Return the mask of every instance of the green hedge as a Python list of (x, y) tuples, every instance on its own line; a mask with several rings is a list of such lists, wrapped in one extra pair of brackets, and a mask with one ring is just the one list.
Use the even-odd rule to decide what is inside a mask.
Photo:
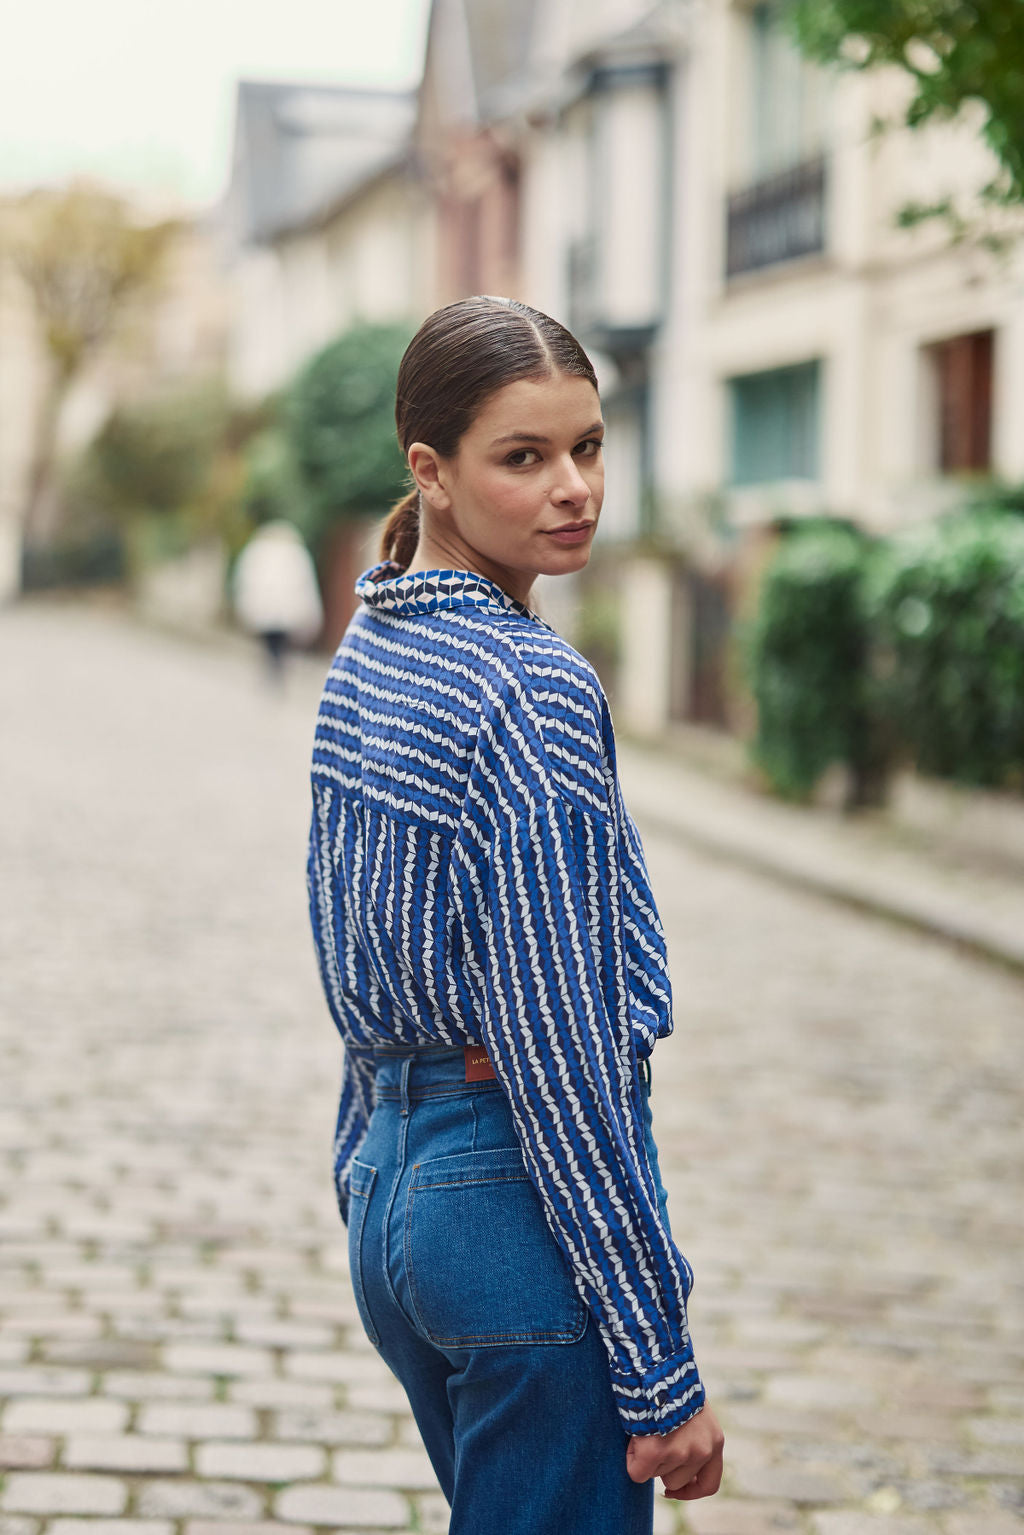
[(807, 799), (827, 767), (841, 762), (850, 769), (854, 800), (873, 800), (892, 760), (903, 757), (925, 773), (980, 786), (1024, 788), (1024, 519), (1002, 509), (972, 509), (876, 544), (841, 526), (796, 528), (785, 537), (763, 580), (758, 611), (747, 638), (748, 671), (759, 714), (753, 755), (779, 794)]
[(117, 528), (98, 529), (86, 535), (63, 537), (56, 542), (47, 544), (26, 544), (22, 551), (21, 586), (25, 592), (55, 589), (116, 585), (124, 581), (126, 570), (126, 557), (123, 537)]
[(1024, 520), (1017, 516), (985, 511), (941, 521), (890, 543), (867, 585), (877, 669), (882, 673), (885, 705), (911, 758), (924, 773), (979, 786), (1024, 786)]
[(780, 794), (793, 799), (806, 799), (826, 769), (837, 762), (854, 764), (866, 756), (867, 627), (863, 588), (866, 542), (849, 527), (816, 524), (787, 535), (763, 579), (758, 610), (746, 637), (748, 668), (758, 712), (758, 729), (753, 748), (755, 759)]

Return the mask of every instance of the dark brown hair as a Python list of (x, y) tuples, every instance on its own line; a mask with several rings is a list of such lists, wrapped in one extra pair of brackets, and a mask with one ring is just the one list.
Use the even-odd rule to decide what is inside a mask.
[[(396, 393), (396, 422), (399, 441), (404, 452), (415, 442), (424, 442), (445, 458), (451, 457), (487, 399), (506, 385), (524, 379), (539, 379), (558, 373), (585, 378), (598, 390), (594, 368), (579, 342), (559, 322), (515, 299), (477, 295), (445, 306), (427, 317), (406, 350), (399, 368)], [(391, 509), (382, 533), (379, 558), (392, 560), (404, 569), (410, 563), (419, 539), (419, 492), (414, 488)]]

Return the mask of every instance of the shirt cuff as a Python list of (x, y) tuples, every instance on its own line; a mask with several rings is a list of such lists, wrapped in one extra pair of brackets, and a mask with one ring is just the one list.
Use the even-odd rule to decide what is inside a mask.
[(618, 1411), (628, 1435), (667, 1434), (700, 1412), (705, 1404), (705, 1393), (690, 1345), (685, 1350), (637, 1375), (623, 1375), (612, 1369), (612, 1389)]

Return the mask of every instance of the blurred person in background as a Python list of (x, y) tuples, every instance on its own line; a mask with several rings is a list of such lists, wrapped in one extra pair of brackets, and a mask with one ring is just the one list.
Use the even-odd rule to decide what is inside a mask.
[(233, 577), (234, 610), (242, 626), (261, 640), (265, 652), (268, 674), (275, 686), (282, 682), (287, 650), (292, 645), (309, 644), (317, 637), (324, 616), (314, 563), (297, 528), (285, 519), (276, 519), (259, 526), (239, 555)]
[(351, 1279), (364, 1331), (403, 1385), (451, 1512), (450, 1535), (651, 1535), (655, 1476), (673, 1499), (711, 1496), (721, 1483), (723, 1438), (695, 1363), (685, 1308), (693, 1275), (671, 1234), (649, 1108), (651, 1051), (673, 1026), (665, 941), (637, 831), (620, 797), (609, 708), (594, 667), (527, 604), (536, 576), (575, 573), (587, 563), (603, 497), (603, 424), (594, 368), (579, 344), (559, 323), (517, 301), (477, 296), (430, 315), (406, 349), (397, 378), (397, 432), (415, 484), (384, 525), (379, 562), (357, 579), (358, 606), (335, 656), (320, 705), (314, 744), (308, 870), (310, 911), (325, 997), (346, 1049), (334, 1148), (335, 1191), (348, 1234)]

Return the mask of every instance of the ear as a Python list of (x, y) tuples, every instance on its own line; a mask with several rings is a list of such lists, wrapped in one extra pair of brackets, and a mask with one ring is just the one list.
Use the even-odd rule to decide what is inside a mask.
[(434, 510), (445, 511), (450, 507), (451, 501), (444, 482), (445, 476), (441, 458), (433, 448), (420, 442), (414, 442), (409, 448), (407, 454), (410, 471), (422, 496)]

